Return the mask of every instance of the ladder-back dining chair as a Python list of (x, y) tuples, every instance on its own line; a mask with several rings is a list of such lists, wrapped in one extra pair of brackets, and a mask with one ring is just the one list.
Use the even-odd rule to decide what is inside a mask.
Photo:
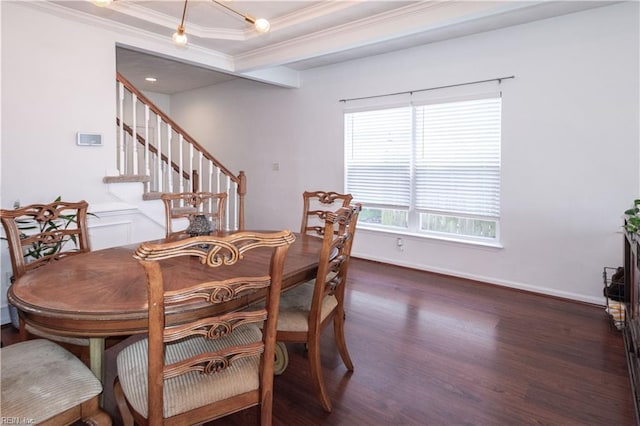
[(342, 207), (335, 212), (326, 214), (322, 246), (319, 259), (319, 264), (316, 278), (282, 293), (277, 328), (277, 337), (275, 374), (281, 374), (286, 369), (288, 357), (285, 343), (305, 343), (308, 350), (308, 358), (312, 382), (324, 409), (328, 412), (332, 411), (331, 403), (326, 390), (322, 374), (320, 351), (320, 341), (321, 333), (329, 324), (333, 323), (335, 341), (343, 362), (349, 371), (353, 371), (353, 365), (347, 347), (344, 329), (345, 316), (344, 302), (347, 272), (350, 261), (350, 255), (361, 205), (357, 204), (349, 207)]
[[(182, 234), (188, 234), (190, 230), (189, 226), (194, 217), (202, 214), (209, 224), (211, 232), (222, 230), (224, 225), (223, 221), (227, 198), (227, 193), (222, 192), (218, 193), (206, 192), (184, 192), (182, 193), (163, 193), (161, 196), (165, 209), (166, 235), (167, 238)], [(182, 221), (182, 226), (178, 223)], [(203, 232), (197, 232), (198, 235)]]
[[(32, 270), (44, 266), (49, 262), (90, 251), (87, 227), (88, 204), (86, 201), (72, 202), (61, 201), (59, 197), (55, 202), (44, 204), (34, 204), (11, 210), (0, 209), (0, 217), (8, 244), (13, 274), (12, 281), (18, 279)], [(40, 328), (31, 327), (20, 318), (19, 325), (21, 340), (27, 340), (30, 334), (58, 342), (87, 362), (89, 358), (89, 339), (56, 335)]]
[(100, 395), (103, 389), (101, 384), (88, 367), (75, 356), (56, 343), (43, 339), (35, 339), (10, 345), (0, 349), (0, 370), (2, 381), (0, 400), (0, 411), (2, 415), (3, 423), (50, 425), (50, 426), (75, 424), (81, 421), (88, 425), (112, 425), (109, 415), (100, 408)]
[(339, 207), (348, 207), (353, 198), (351, 194), (341, 194), (336, 192), (314, 191), (305, 191), (303, 194), (303, 210), (301, 228), (300, 233), (309, 235), (322, 236), (324, 231), (324, 221), (327, 213), (335, 211)]
[[(296, 238), (289, 230), (272, 233), (240, 232), (225, 237), (201, 236), (160, 244), (143, 243), (134, 255), (145, 270), (148, 281), (149, 336), (123, 349), (117, 357), (117, 376), (114, 386), (117, 404), (125, 424), (169, 425), (200, 424), (250, 407), (259, 406), (260, 424), (269, 426), (272, 421), (273, 372), (275, 336), (284, 262), (289, 246)], [(185, 277), (172, 275), (171, 268), (163, 268), (163, 260), (181, 256), (184, 262), (197, 262), (194, 267), (211, 269), (210, 281), (184, 284)], [(266, 303), (263, 307), (220, 314), (228, 305), (259, 291), (266, 292)], [(183, 306), (193, 306), (194, 302), (212, 305), (197, 319), (185, 318), (177, 325), (168, 324), (165, 317), (171, 313), (178, 316)], [(258, 268), (249, 258), (256, 255), (268, 256), (267, 268)], [(234, 271), (242, 265), (244, 269), (236, 275)], [(217, 272), (225, 277), (216, 278)]]

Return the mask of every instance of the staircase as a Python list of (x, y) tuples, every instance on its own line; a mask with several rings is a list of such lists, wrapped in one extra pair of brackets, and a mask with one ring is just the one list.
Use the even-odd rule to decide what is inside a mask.
[[(246, 192), (246, 178), (243, 171), (233, 174), (119, 73), (117, 73), (117, 148), (117, 175), (104, 177), (103, 182), (108, 184), (121, 183), (141, 183), (143, 187), (142, 200), (159, 200), (162, 193), (187, 192), (227, 192), (227, 201), (223, 224), (225, 230), (244, 230), (244, 199)], [(150, 203), (149, 208), (142, 207), (140, 211), (155, 210), (155, 216), (162, 215), (159, 219), (149, 212), (149, 217), (157, 222), (164, 221), (164, 213), (160, 203)]]

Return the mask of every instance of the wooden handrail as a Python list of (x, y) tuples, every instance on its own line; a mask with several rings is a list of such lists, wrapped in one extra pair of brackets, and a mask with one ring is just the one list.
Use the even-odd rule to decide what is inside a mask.
[(226, 175), (231, 179), (238, 184), (240, 184), (240, 178), (236, 176), (199, 144), (183, 129), (166, 115), (150, 100), (141, 92), (138, 90), (121, 74), (117, 71), (117, 80), (123, 84), (129, 91), (137, 96), (143, 103), (147, 104), (152, 111), (159, 116), (174, 129), (177, 133), (181, 134), (186, 141), (194, 146), (198, 151), (202, 153), (204, 157), (210, 161)]

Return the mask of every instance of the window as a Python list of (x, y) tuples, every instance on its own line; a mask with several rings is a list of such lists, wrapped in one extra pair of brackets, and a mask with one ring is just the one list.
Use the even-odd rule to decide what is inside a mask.
[(359, 221), (362, 227), (436, 236), (447, 236), (470, 240), (497, 241), (499, 236), (500, 191), (501, 99), (498, 95), (478, 98), (345, 113), (345, 187), (363, 207)]

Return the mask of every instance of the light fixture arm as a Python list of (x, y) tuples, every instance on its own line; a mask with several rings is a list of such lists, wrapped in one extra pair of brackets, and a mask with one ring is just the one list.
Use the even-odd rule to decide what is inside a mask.
[(216, 0), (211, 0), (216, 4), (241, 17), (247, 22), (254, 25), (255, 29), (260, 33), (264, 33), (268, 32), (270, 28), (270, 24), (266, 19), (262, 18), (257, 19), (249, 14), (245, 14), (241, 13), (220, 1)]
[(248, 18), (247, 20), (247, 15), (245, 15), (237, 11), (232, 8), (221, 2), (216, 0), (212, 0), (213, 2), (222, 7), (232, 12), (233, 13), (238, 15), (245, 19), (248, 22), (253, 23), (251, 24), (255, 23), (255, 19), (252, 21), (251, 22)]
[(185, 0), (183, 10), (182, 16), (180, 24), (178, 28), (178, 30), (184, 32), (184, 23), (186, 15), (187, 7), (188, 0)]

